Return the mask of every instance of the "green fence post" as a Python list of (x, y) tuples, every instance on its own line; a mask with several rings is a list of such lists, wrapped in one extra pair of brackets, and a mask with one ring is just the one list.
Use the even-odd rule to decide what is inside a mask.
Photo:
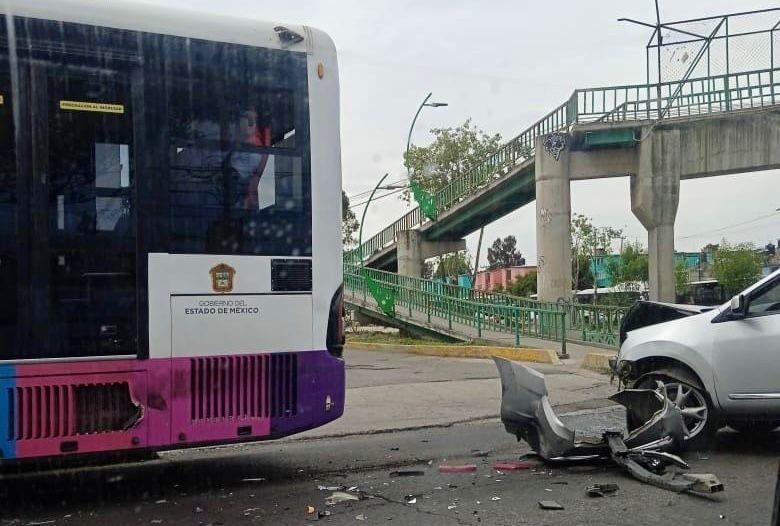
[(520, 342), (519, 320), (518, 311), (516, 307), (515, 309), (513, 309), (514, 324), (515, 340), (515, 346), (518, 347)]
[(569, 357), (566, 346), (567, 340), (566, 332), (565, 328), (566, 316), (565, 310), (562, 314), (563, 318), (563, 325), (564, 329), (562, 333), (561, 349), (561, 353), (559, 357), (563, 359), (568, 359)]
[(445, 301), (447, 305), (447, 309), (448, 321), (449, 330), (452, 330), (452, 313), (451, 302), (448, 297), (447, 299), (446, 297)]
[(477, 321), (478, 337), (480, 338), (482, 337), (482, 333), (481, 312), (481, 304), (477, 304)]
[(431, 312), (430, 297), (426, 295), (426, 305), (427, 317), (427, 321), (430, 325), (431, 321)]

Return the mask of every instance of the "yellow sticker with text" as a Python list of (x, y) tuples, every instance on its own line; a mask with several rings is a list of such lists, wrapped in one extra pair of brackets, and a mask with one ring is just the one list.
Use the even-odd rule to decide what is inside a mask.
[(61, 110), (81, 111), (122, 114), (124, 113), (124, 105), (94, 102), (60, 100), (59, 106)]

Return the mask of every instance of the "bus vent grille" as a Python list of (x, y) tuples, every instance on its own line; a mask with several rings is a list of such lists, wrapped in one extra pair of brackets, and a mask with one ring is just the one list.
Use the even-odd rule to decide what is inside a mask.
[(273, 354), (271, 362), (271, 371), (269, 384), (271, 393), (271, 417), (288, 417), (297, 415), (297, 399), (298, 389), (297, 382), (298, 378), (297, 355), (293, 354)]
[(312, 292), (312, 264), (311, 260), (286, 259), (273, 259), (271, 262), (271, 290), (275, 292)]
[(199, 357), (190, 359), (191, 412), (190, 419), (194, 421), (254, 418), (295, 415), (297, 406), (297, 359), (295, 355), (287, 354), (210, 357)]
[(10, 440), (20, 440), (54, 438), (126, 430), (133, 426), (142, 416), (142, 409), (131, 400), (129, 384), (125, 382), (110, 383), (47, 385), (7, 388), (9, 415), (8, 427)]

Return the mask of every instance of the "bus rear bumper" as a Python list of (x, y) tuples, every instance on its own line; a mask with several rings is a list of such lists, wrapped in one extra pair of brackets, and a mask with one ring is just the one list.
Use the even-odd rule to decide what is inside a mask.
[(322, 350), (305, 352), (139, 360), (102, 360), (75, 362), (27, 363), (0, 366), (0, 461), (80, 454), (140, 450), (161, 450), (185, 447), (278, 438), (320, 426), (341, 416), (344, 408), (345, 371), (343, 361)]

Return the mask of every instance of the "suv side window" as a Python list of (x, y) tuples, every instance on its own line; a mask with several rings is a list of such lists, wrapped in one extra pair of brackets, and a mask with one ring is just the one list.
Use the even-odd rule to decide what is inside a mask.
[(748, 308), (748, 315), (758, 315), (780, 313), (780, 281), (775, 281), (774, 283), (770, 284), (768, 288), (761, 292), (756, 296), (750, 299), (750, 302)]

